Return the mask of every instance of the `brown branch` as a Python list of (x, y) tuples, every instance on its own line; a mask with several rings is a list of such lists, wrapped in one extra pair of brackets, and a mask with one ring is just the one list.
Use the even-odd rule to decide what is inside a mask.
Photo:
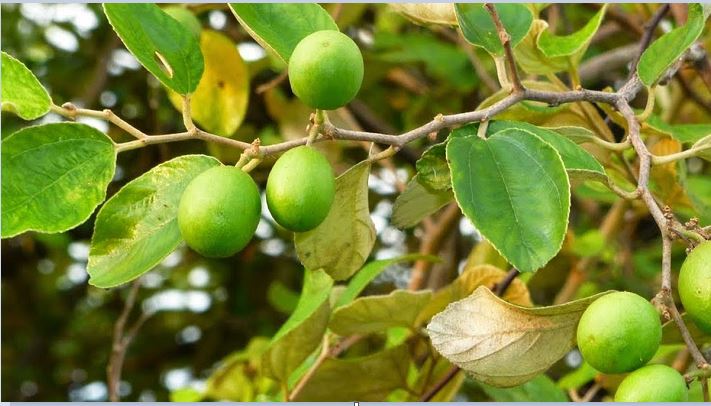
[(461, 369), (457, 366), (452, 366), (447, 372), (438, 382), (425, 393), (420, 397), (419, 402), (427, 402), (431, 400), (441, 390), (459, 373)]
[(121, 376), (123, 364), (128, 346), (143, 322), (139, 318), (139, 322), (130, 329), (130, 333), (126, 335), (125, 330), (129, 315), (134, 307), (140, 285), (140, 278), (132, 283), (121, 313), (115, 323), (114, 328), (111, 354), (107, 368), (107, 382), (108, 386), (109, 400), (113, 402), (119, 401), (119, 396), (118, 392)]
[(494, 293), (501, 298), (504, 294), (513, 281), (520, 273), (516, 268), (512, 268), (507, 274), (504, 279), (495, 285)]
[(510, 41), (510, 37), (502, 23), (496, 10), (494, 5), (490, 3), (486, 3), (485, 5), (496, 27), (499, 38), (504, 50), (509, 72), (511, 76), (511, 81), (513, 88), (513, 93), (523, 92), (524, 88), (520, 80), (517, 69)]
[[(422, 237), (419, 252), (424, 255), (433, 255), (438, 253), (446, 237), (453, 226), (460, 217), (460, 209), (456, 203), (451, 203), (443, 212), (432, 227), (425, 230), (425, 235)], [(430, 261), (418, 260), (414, 264), (408, 287), (411, 290), (417, 290), (421, 289), (425, 279), (425, 276), (432, 265)]]

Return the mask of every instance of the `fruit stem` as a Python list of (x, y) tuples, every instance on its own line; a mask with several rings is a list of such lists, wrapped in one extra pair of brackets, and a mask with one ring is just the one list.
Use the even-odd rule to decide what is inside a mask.
[(262, 160), (258, 158), (255, 158), (241, 168), (244, 172), (248, 173), (255, 168), (260, 164)]
[(317, 139), (320, 132), (320, 128), (327, 120), (326, 115), (324, 110), (318, 109), (311, 117), (311, 123), (308, 129), (308, 136), (307, 140), (306, 145), (310, 145)]

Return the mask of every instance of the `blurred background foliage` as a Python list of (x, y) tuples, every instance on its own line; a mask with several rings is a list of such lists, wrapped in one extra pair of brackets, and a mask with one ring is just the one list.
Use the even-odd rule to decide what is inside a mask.
[[(262, 347), (295, 307), (303, 276), (289, 233), (275, 225), (265, 207), (262, 219), (253, 242), (234, 258), (208, 261), (183, 246), (142, 278), (138, 299), (140, 310), (151, 315), (128, 351), (119, 394), (127, 400), (191, 399), (194, 390), (204, 391), (207, 379), (223, 359), (249, 359), (250, 348)], [(101, 290), (87, 285), (86, 264), (94, 218), (76, 229), (57, 235), (27, 233), (2, 242), (2, 400), (26, 401), (107, 400), (105, 377), (114, 326), (128, 289)], [(331, 114), (335, 125), (389, 133), (404, 132), (439, 115), (472, 110), (498, 89), (493, 61), (485, 52), (462, 42), (453, 28), (417, 26), (384, 4), (327, 4), (342, 31), (354, 38), (364, 53), (366, 74), (360, 95), (349, 106)], [(2, 4), (2, 49), (25, 63), (48, 89), (56, 105), (68, 102), (94, 109), (109, 108), (148, 134), (181, 131), (182, 121), (163, 87), (123, 48), (97, 4)], [(657, 228), (640, 206), (616, 202), (592, 184), (575, 184), (569, 237), (559, 257), (526, 281), (535, 305), (552, 304), (566, 282), (576, 284), (570, 298), (586, 296), (607, 289), (627, 289), (651, 298), (658, 286), (660, 253)], [(232, 137), (249, 141), (259, 137), (263, 145), (303, 136), (310, 110), (293, 97), (286, 81), (280, 81), (285, 66), (253, 41), (223, 5), (180, 5), (198, 17), (203, 30), (219, 32), (237, 48), (248, 80), (232, 78), (236, 98), (248, 98), (243, 118), (225, 114), (213, 123)], [(646, 4), (614, 4), (590, 46), (580, 71), (585, 87), (599, 89), (620, 84), (627, 76), (626, 66), (644, 24), (657, 6)], [(371, 213), (379, 237), (372, 259), (389, 258), (420, 250), (422, 227), (401, 231), (389, 224), (395, 197), (414, 172), (414, 162), (431, 141), (421, 140), (402, 150), (394, 159), (374, 168), (369, 178)], [(515, 389), (491, 388), (469, 380), (449, 397), (458, 400), (567, 400), (565, 389), (588, 387), (596, 374), (582, 366), (579, 354), (573, 352), (545, 375)], [(692, 158), (686, 164), (652, 179), (656, 188), (677, 197), (682, 212), (711, 221), (711, 185), (709, 164)], [(658, 100), (658, 126), (709, 122), (710, 93), (693, 72), (681, 71), (681, 80), (672, 81)], [(121, 154), (109, 194), (156, 165), (184, 153), (209, 153), (227, 163), (236, 161), (237, 152), (198, 141), (159, 145)], [(439, 254), (443, 262), (432, 267), (426, 286), (437, 289), (455, 278), (469, 256), (496, 262), (468, 220), (456, 219)], [(597, 5), (556, 5), (547, 6), (541, 13), (557, 33), (568, 33), (585, 24), (597, 10)], [(369, 145), (355, 142), (319, 143), (338, 173), (367, 156)], [(389, 267), (366, 291), (381, 294), (407, 285), (412, 267), (400, 264)], [(253, 389), (261, 384), (232, 382), (221, 389), (245, 400), (259, 399), (255, 393), (231, 393)], [(628, 58), (593, 67), (594, 58), (627, 47)], [(2, 138), (28, 123), (2, 112)], [(98, 120), (80, 119), (122, 141), (128, 136)], [(252, 173), (263, 188), (272, 161), (267, 161)], [(595, 257), (583, 274), (570, 268), (583, 257)], [(602, 218), (609, 211), (613, 237), (607, 240)], [(240, 377), (250, 380), (250, 363), (240, 363)], [(683, 246), (675, 245), (675, 268), (683, 255)], [(352, 347), (351, 352), (367, 352), (368, 341)], [(616, 137), (622, 134), (620, 127), (606, 120)], [(51, 113), (37, 122), (61, 121)], [(708, 29), (702, 41), (711, 46)], [(682, 177), (682, 190), (673, 189)]]

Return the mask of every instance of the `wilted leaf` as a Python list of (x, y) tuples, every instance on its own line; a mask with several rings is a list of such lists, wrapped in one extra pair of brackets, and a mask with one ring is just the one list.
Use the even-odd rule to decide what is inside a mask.
[[(200, 37), (200, 45), (204, 58), (205, 67), (203, 75), (197, 88), (191, 97), (191, 110), (194, 120), (206, 130), (227, 137), (233, 135), (242, 122), (246, 111), (249, 93), (249, 72), (237, 49), (236, 45), (225, 35), (216, 31), (205, 30)], [(174, 92), (169, 92), (170, 100), (177, 110), (182, 111), (182, 97)]]
[(370, 254), (376, 238), (374, 226), (370, 217), (368, 202), (368, 181), (370, 166), (370, 162), (364, 161), (351, 168), (336, 179), (336, 192), (334, 201), (327, 217), (318, 227), (308, 232), (296, 233), (294, 238), (297, 255), (304, 266), (309, 269), (322, 269), (336, 280), (343, 280), (348, 278), (364, 264)]
[(479, 385), (485, 393), (497, 402), (567, 402), (568, 399), (564, 392), (546, 375), (538, 375), (530, 381), (519, 386), (508, 388), (499, 388), (481, 383)]
[(404, 15), (417, 23), (424, 24), (435, 24), (456, 25), (458, 24), (454, 8), (454, 4), (450, 3), (391, 3), (390, 6), (396, 11)]
[(6, 53), (2, 51), (1, 72), (1, 96), (2, 110), (15, 112), (14, 113), (24, 120), (32, 120), (41, 117), (49, 111), (52, 103), (50, 97), (44, 88), (34, 75), (23, 63)]
[(274, 336), (263, 358), (266, 374), (284, 383), (288, 381), (289, 377), (316, 348), (321, 344), (330, 316), (329, 298), (333, 280), (321, 270), (312, 271), (306, 270), (304, 277), (304, 284), (300, 298), (295, 310), (285, 323)]
[(497, 297), (487, 287), (479, 287), (470, 297), (451, 304), (442, 312), (435, 316), (427, 327), (433, 345), (438, 352), (469, 373), (477, 380), (498, 387), (510, 387), (525, 383), (546, 370), (566, 354), (575, 344), (576, 327), (580, 317), (589, 304), (607, 292), (561, 305), (536, 308), (527, 308), (511, 304)]
[(416, 225), (427, 216), (434, 213), (455, 198), (451, 190), (433, 191), (421, 184), (417, 175), (408, 182), (405, 189), (396, 199), (393, 207), (392, 224), (399, 228), (408, 228)]
[(567, 171), (571, 178), (580, 179), (589, 179), (603, 181), (607, 178), (604, 168), (590, 153), (570, 140), (553, 131), (524, 122), (516, 121), (493, 121), (489, 125), (486, 133), (493, 134), (506, 129), (518, 129), (526, 131), (537, 136), (550, 145), (559, 153)]
[[(492, 289), (497, 284), (503, 281), (508, 273), (494, 266), (486, 264), (482, 265), (467, 263), (461, 274), (450, 284), (434, 293), (431, 300), (418, 316), (418, 325), (428, 321), (436, 314), (444, 310), (449, 304), (460, 300), (470, 295), (478, 288), (483, 286)], [(529, 307), (533, 305), (526, 284), (516, 277), (506, 290), (503, 296), (505, 301), (522, 306)]]
[[(470, 44), (482, 47), (493, 55), (503, 55), (503, 48), (496, 27), (487, 9), (480, 3), (456, 3), (455, 7), (457, 18), (463, 35)], [(511, 46), (515, 47), (526, 35), (530, 29), (533, 18), (531, 10), (525, 4), (505, 3), (496, 3), (495, 8), (503, 25), (510, 37)]]
[(703, 31), (706, 19), (711, 9), (706, 9), (700, 4), (688, 4), (688, 15), (686, 24), (671, 31), (665, 34), (651, 43), (649, 47), (644, 51), (640, 58), (637, 70), (640, 80), (647, 86), (652, 86), (677, 59), (693, 44)]
[(368, 296), (359, 298), (349, 304), (339, 308), (333, 312), (329, 327), (335, 333), (344, 336), (356, 334), (367, 334), (377, 332), (382, 332), (391, 327), (414, 327), (416, 317), (432, 297), (432, 291), (418, 291), (396, 290), (387, 295)]
[(693, 144), (692, 148), (699, 149), (701, 150), (695, 155), (705, 160), (711, 161), (711, 134), (699, 140)]
[(450, 139), (447, 146), (447, 157), (451, 168), (453, 189), (457, 201), (463, 212), (486, 238), (514, 267), (523, 272), (535, 271), (545, 265), (560, 250), (567, 228), (570, 200), (569, 182), (563, 162), (555, 149), (537, 137), (517, 129), (508, 129), (499, 132), (484, 140), (476, 136)]
[(11, 237), (29, 230), (47, 233), (54, 233), (68, 230), (86, 221), (100, 203), (105, 199), (107, 187), (113, 177), (116, 164), (116, 153), (111, 139), (96, 129), (84, 124), (65, 122), (26, 127), (2, 140), (1, 174), (2, 178), (2, 238)]
[(246, 348), (231, 354), (221, 361), (220, 365), (206, 381), (205, 396), (215, 400), (223, 400), (238, 402), (245, 402), (254, 401), (257, 394), (266, 392), (267, 388), (274, 386), (275, 382), (260, 376), (262, 371), (262, 356), (269, 345), (269, 339), (262, 337), (253, 337)]
[(410, 365), (409, 355), (407, 346), (403, 345), (363, 357), (344, 359), (337, 359), (329, 358), (320, 366), (295, 400), (301, 402), (312, 402), (327, 401), (331, 402), (344, 401), (384, 401), (388, 394), (395, 389), (407, 387), (407, 375)]
[(157, 166), (127, 184), (106, 202), (97, 215), (94, 233), (92, 238), (87, 270), (90, 276), (89, 283), (95, 286), (105, 288), (116, 286), (134, 279), (151, 269), (178, 247), (182, 239), (177, 222), (178, 205), (183, 192), (192, 179), (206, 170), (220, 164), (215, 158), (202, 155), (185, 155), (173, 159)]
[(365, 289), (367, 285), (389, 266), (403, 262), (422, 260), (437, 262), (441, 261), (438, 257), (430, 255), (414, 254), (410, 254), (399, 257), (390, 259), (372, 261), (367, 264), (357, 272), (349, 282), (344, 291), (340, 294), (335, 307), (339, 307), (351, 302)]
[(190, 29), (170, 16), (154, 4), (146, 3), (106, 3), (103, 7), (110, 24), (128, 49), (142, 65), (166, 86), (180, 94), (188, 94), (193, 92), (197, 87), (203, 72), (204, 64), (203, 57), (196, 37)]
[(338, 30), (338, 27), (326, 10), (316, 3), (231, 3), (230, 7), (240, 23), (255, 40), (266, 49), (271, 50), (283, 60), (288, 61), (296, 45), (305, 37), (314, 32), (324, 30)]
[[(651, 187), (654, 193), (658, 196), (667, 204), (673, 207), (682, 205), (689, 206), (691, 205), (680, 182), (680, 175), (677, 162), (670, 162), (670, 163), (659, 165), (654, 165), (651, 169), (650, 173)], [(648, 147), (652, 154), (660, 156), (681, 152), (682, 146), (680, 142), (670, 137), (664, 137)]]

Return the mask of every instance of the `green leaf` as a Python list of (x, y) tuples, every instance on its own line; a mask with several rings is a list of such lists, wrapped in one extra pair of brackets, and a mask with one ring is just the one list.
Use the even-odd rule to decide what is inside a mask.
[(566, 390), (579, 388), (583, 386), (594, 379), (599, 372), (592, 367), (587, 362), (583, 361), (579, 368), (567, 374), (560, 378), (557, 384), (559, 388)]
[[(249, 83), (249, 73), (246, 64), (240, 55), (236, 46), (230, 38), (219, 32), (210, 30), (204, 30), (200, 38), (200, 45), (204, 60), (204, 72), (199, 84), (191, 97), (191, 111), (193, 119), (207, 131), (226, 137), (232, 136), (239, 127), (243, 120), (246, 112), (250, 90)], [(182, 112), (182, 98), (176, 92), (169, 92), (170, 100), (175, 108)]]
[(211, 374), (206, 383), (205, 396), (215, 400), (224, 401), (247, 402), (254, 401), (258, 394), (267, 392), (276, 382), (262, 375), (262, 356), (268, 347), (270, 341), (264, 337), (258, 336), (251, 338), (246, 348), (235, 352), (224, 358), (215, 371)]
[[(665, 322), (662, 328), (662, 344), (685, 344), (684, 340), (676, 324), (673, 320)], [(689, 331), (691, 337), (698, 346), (707, 343), (711, 343), (711, 334), (706, 333), (698, 328), (698, 327), (688, 315), (687, 313), (683, 313), (682, 318)]]
[(308, 382), (295, 400), (299, 402), (312, 402), (327, 401), (332, 402), (357, 400), (366, 402), (371, 401), (384, 401), (388, 394), (395, 389), (407, 387), (407, 375), (410, 365), (408, 349), (405, 344), (397, 347), (379, 352), (363, 357), (344, 359), (327, 358)]
[(29, 230), (50, 233), (66, 231), (86, 221), (100, 203), (105, 199), (107, 186), (113, 177), (116, 163), (116, 155), (112, 141), (105, 134), (87, 125), (75, 123), (55, 123), (23, 128), (2, 141), (1, 175), (2, 179), (2, 238), (11, 237)]
[(433, 191), (441, 191), (451, 189), (451, 178), (449, 168), (446, 159), (446, 143), (443, 142), (429, 147), (416, 162), (417, 176), (420, 183)]
[(336, 191), (334, 201), (327, 217), (318, 227), (310, 231), (302, 233), (296, 233), (294, 238), (297, 255), (303, 265), (308, 269), (322, 269), (336, 280), (343, 280), (348, 278), (352, 275), (365, 263), (374, 245), (376, 236), (375, 229), (369, 214), (368, 197), (368, 181), (370, 166), (370, 162), (364, 161), (351, 168), (336, 179)]
[(1, 88), (2, 110), (14, 112), (21, 118), (25, 120), (33, 120), (46, 114), (50, 109), (52, 103), (50, 97), (45, 89), (34, 75), (23, 63), (6, 53), (2, 51), (1, 72), (1, 80), (2, 84)]
[(711, 124), (668, 124), (659, 117), (653, 114), (642, 126), (649, 126), (655, 129), (669, 134), (676, 139), (684, 144), (692, 144), (709, 135), (711, 135)]
[(538, 47), (545, 56), (549, 58), (566, 57), (570, 58), (569, 62), (572, 66), (576, 66), (580, 61), (594, 35), (597, 31), (604, 17), (607, 6), (603, 5), (599, 10), (586, 24), (583, 28), (571, 34), (562, 36), (557, 36), (546, 30), (541, 33), (537, 40)]
[(711, 161), (711, 134), (699, 140), (693, 144), (692, 148), (699, 149), (699, 151), (694, 155), (705, 160)]
[[(457, 3), (455, 8), (459, 25), (466, 40), (472, 44), (486, 49), (490, 54), (498, 56), (503, 54), (503, 48), (494, 23), (487, 9), (480, 3)], [(510, 37), (511, 46), (515, 47), (526, 35), (530, 29), (533, 18), (531, 10), (525, 4), (505, 3), (496, 3), (495, 8), (503, 25)]]
[(447, 157), (450, 163), (455, 198), (465, 214), (482, 234), (514, 267), (523, 272), (532, 272), (542, 267), (560, 250), (566, 232), (570, 207), (570, 186), (563, 162), (557, 151), (547, 143), (530, 133), (516, 129), (508, 129), (498, 132), (485, 140), (475, 136), (451, 139), (447, 146)]
[(314, 32), (324, 30), (338, 30), (338, 27), (326, 10), (316, 3), (231, 3), (230, 7), (240, 23), (255, 40), (266, 49), (271, 50), (283, 60), (287, 62), (297, 44), (305, 37)]
[(391, 327), (414, 327), (415, 320), (420, 312), (427, 304), (432, 296), (432, 291), (418, 291), (396, 290), (387, 295), (379, 295), (362, 297), (355, 300), (351, 303), (335, 310), (328, 327), (334, 332), (342, 336), (347, 336), (355, 334), (367, 334), (377, 332), (382, 332)]
[(471, 296), (451, 304), (442, 312), (435, 316), (427, 327), (432, 344), (439, 353), (472, 375), (476, 380), (498, 387), (513, 387), (529, 381), (546, 370), (565, 355), (575, 344), (576, 330), (579, 319), (589, 304), (607, 292), (560, 305), (535, 308), (523, 307), (509, 303), (498, 297), (485, 287), (479, 287)]
[(192, 179), (206, 170), (220, 164), (216, 159), (202, 155), (186, 155), (171, 160), (157, 166), (127, 184), (105, 203), (97, 216), (94, 233), (92, 238), (87, 270), (90, 276), (89, 283), (97, 287), (106, 288), (120, 285), (136, 278), (151, 269), (177, 248), (182, 240), (177, 222), (177, 211), (179, 202), (183, 192)]
[(606, 6), (603, 6), (588, 22), (584, 27), (570, 35), (557, 36), (549, 32), (547, 21), (535, 19), (528, 34), (522, 41), (519, 47), (515, 49), (516, 60), (525, 72), (532, 74), (547, 74), (567, 70), (578, 65), (585, 53), (593, 36), (597, 31), (604, 17)]
[(162, 8), (164, 12), (188, 28), (190, 32), (192, 32), (195, 37), (199, 39), (202, 31), (202, 25), (200, 21), (195, 14), (183, 5), (175, 5)]
[(304, 276), (304, 284), (298, 304), (294, 312), (274, 336), (263, 358), (266, 374), (282, 382), (287, 382), (289, 377), (314, 350), (320, 345), (328, 323), (330, 315), (329, 296), (334, 281), (322, 270), (311, 271), (307, 270)]
[(335, 307), (339, 307), (350, 303), (365, 289), (368, 284), (387, 268), (398, 263), (420, 260), (425, 260), (433, 262), (439, 262), (440, 260), (437, 256), (418, 254), (408, 254), (400, 257), (382, 260), (378, 260), (370, 262), (357, 272), (349, 282), (347, 286), (338, 299)]
[(187, 387), (175, 390), (170, 393), (170, 402), (197, 402), (201, 401), (204, 397), (202, 393), (191, 387)]
[(417, 174), (408, 183), (405, 189), (396, 199), (393, 207), (392, 224), (399, 228), (409, 228), (414, 226), (427, 216), (434, 213), (445, 205), (453, 200), (453, 195), (451, 190), (432, 191), (419, 182)]
[(155, 4), (143, 3), (107, 3), (103, 5), (106, 16), (113, 28), (128, 49), (138, 60), (142, 65), (166, 86), (178, 93), (183, 95), (192, 93), (197, 87), (202, 75), (204, 67), (203, 57), (196, 37), (189, 28), (176, 20), (163, 11)]
[(704, 29), (705, 21), (708, 16), (708, 11), (703, 8), (701, 4), (692, 3), (688, 7), (688, 15), (686, 24), (671, 31), (663, 35), (652, 43), (641, 55), (637, 69), (638, 76), (644, 85), (651, 86), (655, 84), (665, 72), (693, 43), (700, 35)]
[(559, 388), (547, 375), (539, 375), (530, 381), (518, 386), (510, 388), (499, 388), (480, 383), (479, 385), (485, 393), (497, 402), (567, 402), (568, 398), (561, 388)]
[(607, 177), (603, 166), (587, 151), (570, 140), (561, 135), (556, 132), (527, 123), (518, 121), (495, 121), (490, 123), (486, 133), (494, 134), (500, 131), (508, 129), (519, 129), (533, 134), (549, 144), (559, 153), (570, 176), (579, 179), (590, 179), (604, 181)]
[(588, 129), (583, 127), (573, 126), (562, 126), (558, 127), (546, 127), (547, 130), (553, 131), (561, 135), (577, 144), (581, 144), (583, 143), (590, 142), (592, 138), (596, 138), (596, 135), (592, 131)]

